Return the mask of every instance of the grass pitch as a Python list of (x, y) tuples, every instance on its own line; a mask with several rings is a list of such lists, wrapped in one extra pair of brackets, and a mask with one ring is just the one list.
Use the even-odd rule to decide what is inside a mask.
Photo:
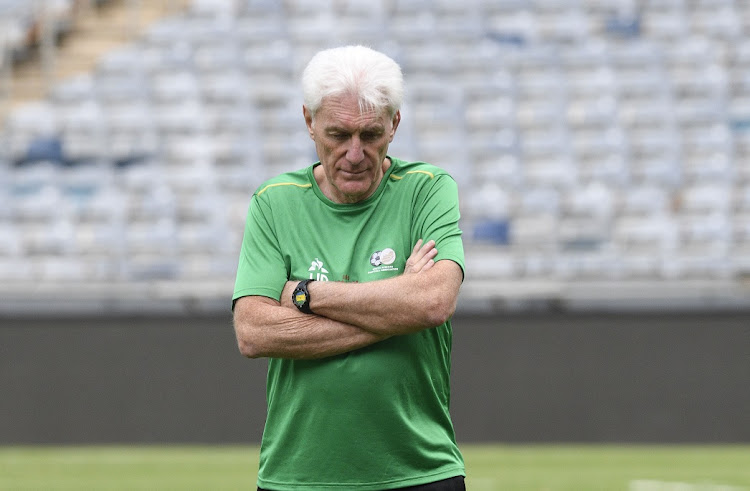
[[(661, 491), (750, 491), (750, 446), (626, 446), (604, 445), (461, 445), (467, 465), (467, 488), (471, 491), (517, 490), (522, 491), (584, 491), (588, 490)], [(0, 490), (254, 490), (259, 449), (248, 446), (90, 446), (73, 447), (12, 446), (0, 448)]]

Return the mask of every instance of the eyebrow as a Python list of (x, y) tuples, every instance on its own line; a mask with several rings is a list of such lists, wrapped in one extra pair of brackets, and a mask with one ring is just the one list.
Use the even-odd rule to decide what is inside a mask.
[[(325, 133), (345, 133), (349, 134), (354, 132), (350, 128), (342, 126), (337, 125), (334, 125), (324, 128)], [(366, 126), (361, 128), (357, 127), (356, 129), (363, 133), (370, 132), (374, 132), (381, 133), (385, 131), (384, 125), (378, 123), (371, 126)]]

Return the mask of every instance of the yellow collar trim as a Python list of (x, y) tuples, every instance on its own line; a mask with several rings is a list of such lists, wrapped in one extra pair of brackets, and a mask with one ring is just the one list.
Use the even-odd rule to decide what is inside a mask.
[(260, 191), (256, 195), (259, 196), (264, 193), (264, 192), (270, 188), (276, 187), (279, 186), (296, 186), (300, 188), (308, 188), (312, 187), (312, 183), (305, 184), (293, 183), (290, 182), (286, 183), (280, 183), (270, 184), (265, 187)]
[(432, 180), (434, 178), (434, 174), (430, 172), (423, 170), (411, 170), (413, 171), (408, 171), (404, 176), (400, 176), (392, 175), (389, 177), (395, 180), (400, 180), (407, 175), (409, 174), (420, 173), (428, 175)]

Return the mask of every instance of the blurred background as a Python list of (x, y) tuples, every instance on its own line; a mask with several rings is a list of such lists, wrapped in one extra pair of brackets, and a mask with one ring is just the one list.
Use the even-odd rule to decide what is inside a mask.
[(266, 178), (316, 161), (302, 117), (299, 78), (306, 61), (319, 49), (349, 43), (365, 44), (389, 54), (403, 67), (407, 92), (402, 121), (390, 153), (402, 159), (427, 161), (449, 170), (459, 183), (467, 272), (454, 325), (453, 414), (460, 442), (750, 442), (750, 41), (750, 2), (743, 0), (46, 0), (0, 2), (0, 443), (259, 442), (264, 416), (265, 362), (243, 360), (235, 347), (229, 308), (245, 215), (253, 191)]
[(364, 43), (387, 53), (402, 65), (407, 85), (404, 121), (390, 151), (397, 157), (427, 161), (448, 169), (459, 183), (468, 263), (464, 305), (472, 309), (519, 308), (548, 303), (564, 307), (745, 307), (749, 303), (750, 242), (750, 3), (738, 0), (416, 0), (226, 1), (6, 0), (0, 2), (2, 70), (0, 146), (0, 310), (174, 311), (224, 309), (231, 288), (249, 195), (261, 181), (280, 172), (305, 166), (316, 159), (302, 120), (299, 79), (302, 68), (316, 50), (345, 43)]

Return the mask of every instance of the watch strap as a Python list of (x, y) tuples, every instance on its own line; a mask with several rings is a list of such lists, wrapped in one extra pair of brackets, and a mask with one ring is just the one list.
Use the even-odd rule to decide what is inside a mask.
[(308, 314), (314, 314), (310, 307), (310, 296), (307, 285), (311, 282), (316, 280), (311, 279), (307, 279), (299, 282), (292, 294), (292, 301), (297, 308), (302, 312)]

